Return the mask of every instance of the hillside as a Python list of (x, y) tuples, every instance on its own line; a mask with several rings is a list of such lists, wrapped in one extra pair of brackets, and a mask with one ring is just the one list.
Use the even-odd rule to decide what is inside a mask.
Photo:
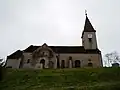
[(4, 79), (1, 81), (0, 82), (0, 90), (120, 90), (120, 68), (99, 68), (91, 69), (93, 68), (81, 69), (77, 69), (73, 68), (75, 69), (62, 69), (52, 70), (48, 69), (44, 70), (28, 70), (18, 69), (20, 70), (14, 69), (9, 69), (6, 71), (6, 75)]

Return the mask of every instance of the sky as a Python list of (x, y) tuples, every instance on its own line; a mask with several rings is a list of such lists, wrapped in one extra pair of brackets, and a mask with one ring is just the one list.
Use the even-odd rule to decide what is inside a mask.
[(114, 51), (118, 51), (116, 52), (120, 53), (120, 41), (119, 43), (120, 34), (119, 36), (120, 31), (120, 27), (119, 29), (120, 23), (120, 4), (119, 6), (120, 0), (0, 0), (0, 39), (1, 43), (0, 48), (0, 58), (4, 58), (19, 49), (22, 50), (26, 48), (30, 45), (42, 45), (43, 43), (47, 43), (48, 45), (52, 45), (56, 46), (60, 45), (65, 46), (65, 45), (76, 46), (80, 46), (82, 45), (81, 38), (82, 32), (84, 28), (85, 18), (85, 10), (87, 10), (88, 17), (96, 31), (98, 47), (102, 52), (103, 57), (104, 55), (105, 54)]

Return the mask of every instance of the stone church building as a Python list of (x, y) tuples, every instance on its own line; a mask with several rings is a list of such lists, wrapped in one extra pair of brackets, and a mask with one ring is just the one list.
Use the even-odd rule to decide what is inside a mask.
[(81, 40), (82, 38), (82, 46), (50, 46), (45, 43), (43, 45), (39, 46), (35, 46), (31, 45), (24, 50), (18, 50), (7, 57), (7, 62), (6, 67), (13, 68), (34, 68), (36, 69), (41, 68), (39, 69), (48, 68), (69, 68), (92, 67), (96, 68), (98, 67), (102, 67), (102, 58), (101, 51), (98, 49), (96, 35), (96, 31), (93, 27), (87, 15), (86, 14), (86, 18), (83, 32), (82, 33)]

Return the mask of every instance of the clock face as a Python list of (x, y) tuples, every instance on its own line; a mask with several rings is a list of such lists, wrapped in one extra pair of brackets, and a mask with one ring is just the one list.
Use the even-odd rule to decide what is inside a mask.
[(92, 34), (88, 34), (88, 38), (92, 38)]

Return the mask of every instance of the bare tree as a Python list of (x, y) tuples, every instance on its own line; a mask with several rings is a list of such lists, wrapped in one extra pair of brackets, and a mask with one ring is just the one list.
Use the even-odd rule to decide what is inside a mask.
[(105, 67), (107, 67), (107, 60), (104, 60)]
[(113, 63), (117, 63), (120, 62), (120, 58), (119, 54), (115, 51), (110, 53), (105, 54), (105, 57), (107, 61), (109, 66)]
[(105, 55), (105, 59), (106, 57), (105, 61), (107, 61), (109, 66), (110, 64), (110, 56), (112, 56), (108, 53), (106, 54)]

